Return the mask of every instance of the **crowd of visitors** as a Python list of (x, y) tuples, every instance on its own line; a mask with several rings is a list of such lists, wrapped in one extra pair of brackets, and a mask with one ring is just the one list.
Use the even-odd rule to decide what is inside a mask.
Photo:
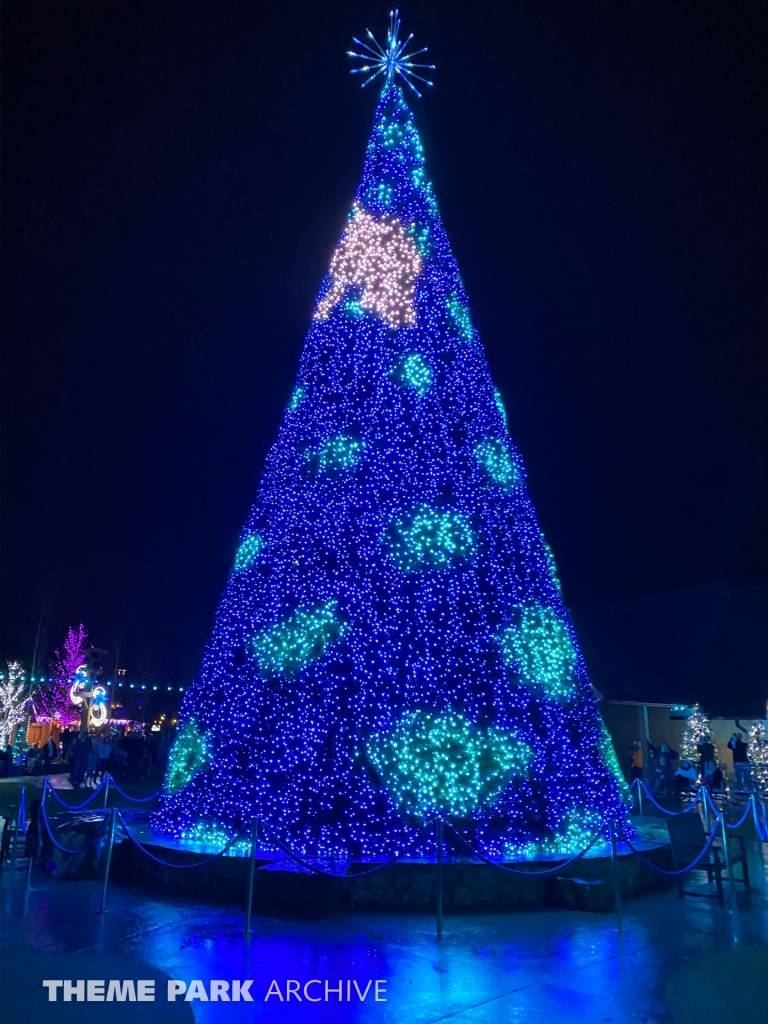
[(732, 752), (734, 771), (736, 779), (737, 787), (746, 789), (750, 787), (751, 775), (751, 766), (748, 754), (748, 745), (744, 738), (743, 734), (739, 732), (734, 732), (731, 737), (728, 743), (728, 747)]
[(144, 735), (136, 730), (109, 730), (81, 732), (75, 729), (65, 728), (60, 735), (58, 744), (51, 736), (41, 748), (36, 742), (29, 746), (22, 756), (22, 765), (14, 764), (13, 750), (9, 744), (0, 754), (0, 777), (15, 774), (44, 774), (68, 771), (72, 785), (79, 788), (92, 788), (98, 785), (107, 773), (119, 779), (134, 780), (164, 775), (173, 736), (166, 731)]
[[(645, 780), (650, 793), (655, 797), (662, 796), (676, 798), (694, 791), (698, 782), (712, 793), (723, 793), (725, 785), (724, 766), (717, 761), (717, 752), (710, 733), (706, 732), (697, 739), (697, 762), (690, 758), (680, 759), (680, 755), (664, 741), (658, 746), (648, 742), (648, 766), (644, 762), (643, 744), (638, 740), (633, 740), (628, 753), (628, 766), (631, 779)], [(751, 789), (752, 769), (748, 754), (748, 745), (742, 733), (734, 732), (727, 746), (732, 752), (736, 789), (747, 790)]]

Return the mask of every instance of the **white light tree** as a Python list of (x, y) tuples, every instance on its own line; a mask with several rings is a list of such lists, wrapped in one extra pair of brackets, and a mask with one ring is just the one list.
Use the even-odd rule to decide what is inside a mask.
[(14, 727), (24, 718), (24, 707), (27, 698), (22, 666), (17, 662), (8, 662), (7, 667), (7, 673), (0, 675), (0, 746), (5, 747), (10, 741)]
[(690, 759), (694, 764), (698, 764), (700, 757), (698, 749), (698, 745), (703, 736), (707, 736), (714, 745), (717, 758), (717, 749), (711, 734), (711, 728), (709, 719), (699, 704), (695, 704), (688, 719), (681, 746), (680, 755), (681, 759)]
[(748, 753), (759, 792), (768, 790), (768, 732), (763, 722), (754, 722), (750, 730), (748, 749)]

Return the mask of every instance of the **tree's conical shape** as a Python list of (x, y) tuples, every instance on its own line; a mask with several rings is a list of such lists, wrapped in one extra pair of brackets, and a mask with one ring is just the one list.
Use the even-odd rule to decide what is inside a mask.
[(173, 834), (231, 833), (257, 816), (296, 850), (315, 856), (391, 855), (425, 848), (419, 837), (424, 823), (440, 815), (489, 855), (543, 848), (564, 852), (580, 848), (608, 811), (621, 814), (618, 788), (605, 760), (600, 718), (562, 597), (552, 557), (525, 489), (523, 465), (508, 435), (503, 404), (493, 385), (425, 167), (420, 138), (400, 89), (390, 83), (381, 95), (356, 200), (320, 292), (293, 393), (238, 549), (198, 680), (187, 691), (158, 826)]

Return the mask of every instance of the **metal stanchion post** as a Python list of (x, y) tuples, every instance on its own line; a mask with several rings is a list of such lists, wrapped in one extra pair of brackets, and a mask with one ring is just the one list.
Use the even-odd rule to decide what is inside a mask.
[(45, 775), (42, 789), (41, 802), (44, 809), (48, 790), (49, 780)]
[(26, 886), (26, 890), (29, 891), (31, 884), (31, 879), (34, 861), (34, 857), (30, 855), (29, 859), (27, 877)]
[(26, 827), (26, 804), (25, 793), (26, 787), (22, 785), (20, 797), (20, 803), (14, 824), (12, 863), (15, 870), (16, 862), (18, 855), (18, 843), (19, 831), (24, 839)]
[(105, 774), (104, 795), (103, 808), (106, 809), (108, 804), (108, 799), (110, 780), (110, 776), (108, 772)]
[(99, 913), (104, 914), (106, 911), (106, 900), (108, 883), (111, 864), (113, 846), (117, 812), (117, 808), (113, 808), (110, 815), (110, 819), (108, 841), (106, 853), (106, 858), (101, 906)]
[(731, 894), (735, 903), (735, 884), (728, 844), (728, 838), (727, 829), (724, 812), (720, 816), (721, 834), (724, 858), (727, 870)]
[(252, 825), (252, 830), (249, 869), (248, 890), (246, 912), (245, 935), (250, 936), (255, 869), (256, 847), (258, 832), (258, 819), (254, 817)]
[(438, 819), (436, 825), (437, 847), (437, 935), (439, 940), (442, 936), (443, 929), (442, 872), (442, 848), (443, 844), (442, 829), (442, 821)]
[[(760, 820), (759, 807), (756, 794), (753, 793), (750, 798), (752, 809), (758, 848), (761, 864), (764, 864), (764, 858), (762, 836), (762, 832)], [(764, 837), (768, 840), (768, 834)]]
[(644, 816), (643, 797), (643, 781), (640, 779), (638, 779), (638, 808), (640, 816)]
[(13, 868), (15, 868), (19, 815), (16, 807), (13, 804), (10, 808), (11, 813), (16, 812), (14, 815), (14, 821), (13, 832), (9, 846), (9, 860)]
[(614, 892), (619, 935), (623, 936), (622, 901), (618, 859), (615, 828), (615, 824), (613, 820), (609, 820), (609, 825), (611, 852), (611, 858), (614, 887)]

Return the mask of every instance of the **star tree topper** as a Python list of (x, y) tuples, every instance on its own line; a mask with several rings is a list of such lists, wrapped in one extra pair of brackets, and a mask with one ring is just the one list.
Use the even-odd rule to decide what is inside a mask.
[(401, 23), (398, 10), (390, 11), (390, 21), (385, 48), (377, 41), (371, 31), (367, 29), (367, 35), (373, 45), (371, 46), (353, 37), (353, 41), (367, 52), (363, 53), (347, 51), (349, 57), (365, 61), (364, 66), (353, 68), (351, 73), (370, 74), (362, 84), (363, 88), (380, 75), (384, 76), (387, 85), (393, 82), (396, 75), (401, 77), (418, 97), (422, 96), (413, 80), (419, 81), (431, 86), (433, 82), (425, 78), (413, 69), (434, 70), (434, 65), (414, 63), (412, 58), (427, 52), (427, 47), (409, 53), (405, 53), (413, 37), (413, 33), (403, 42), (399, 37)]

